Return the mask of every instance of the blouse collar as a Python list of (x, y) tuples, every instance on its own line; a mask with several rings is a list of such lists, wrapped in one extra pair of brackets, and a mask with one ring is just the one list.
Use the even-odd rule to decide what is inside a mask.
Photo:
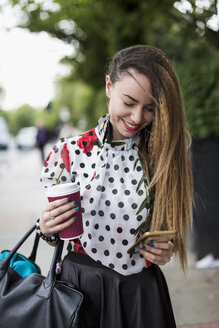
[(135, 137), (114, 141), (112, 141), (113, 133), (113, 128), (111, 123), (109, 119), (110, 118), (109, 114), (105, 115), (99, 119), (98, 124), (96, 129), (96, 133), (98, 138), (102, 144), (102, 145), (107, 144), (107, 146), (110, 146), (116, 150), (121, 150), (138, 149), (141, 137), (141, 131), (134, 136)]

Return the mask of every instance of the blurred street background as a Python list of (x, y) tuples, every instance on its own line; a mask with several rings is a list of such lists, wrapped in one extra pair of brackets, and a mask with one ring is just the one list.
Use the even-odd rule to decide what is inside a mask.
[[(109, 60), (120, 49), (136, 44), (150, 44), (163, 50), (170, 58), (178, 75), (182, 88), (188, 125), (192, 138), (191, 159), (194, 177), (196, 197), (193, 231), (188, 236), (189, 266), (187, 275), (183, 277), (177, 262), (173, 260), (163, 268), (169, 287), (178, 327), (209, 328), (219, 328), (219, 218), (218, 211), (219, 189), (219, 13), (219, 0), (182, 0), (178, 1), (114, 0), (110, 1), (98, 0), (0, 0), (0, 7), (0, 250), (11, 249), (41, 213), (42, 208), (46, 201), (39, 179), (41, 168), (52, 144), (62, 137), (72, 136), (95, 126), (99, 117), (107, 112), (107, 105), (105, 93), (105, 75)], [(43, 274), (47, 273), (53, 248), (41, 241), (37, 261), (41, 267)], [(27, 254), (31, 251), (32, 238), (19, 250)]]

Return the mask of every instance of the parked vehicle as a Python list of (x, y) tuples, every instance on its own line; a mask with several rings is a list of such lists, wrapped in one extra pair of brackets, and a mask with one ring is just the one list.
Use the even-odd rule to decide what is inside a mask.
[(16, 137), (15, 136), (15, 141), (17, 148), (26, 150), (33, 149), (36, 145), (37, 132), (37, 128), (33, 126), (31, 127), (27, 127), (21, 128)]
[(8, 130), (7, 124), (4, 118), (2, 117), (0, 117), (0, 149), (8, 149), (10, 142), (10, 134)]

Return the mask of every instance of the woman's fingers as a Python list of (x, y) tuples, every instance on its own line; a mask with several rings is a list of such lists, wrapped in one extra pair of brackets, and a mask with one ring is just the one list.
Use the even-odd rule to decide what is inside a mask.
[[(49, 211), (48, 214), (50, 220), (47, 221), (52, 224), (53, 223), (55, 222), (57, 224), (64, 220), (68, 218), (68, 216), (72, 214), (77, 211), (78, 211), (79, 208), (78, 205), (71, 202), (71, 203), (63, 205), (54, 209)], [(51, 219), (52, 217), (52, 221)]]
[[(52, 226), (47, 226), (47, 230), (51, 233), (51, 235), (55, 233), (59, 232), (65, 229), (70, 226), (74, 222), (74, 218), (70, 218), (69, 220), (63, 222), (63, 220), (64, 220), (66, 219), (62, 219), (61, 223), (58, 223)], [(69, 213), (67, 217), (67, 218), (75, 213), (75, 211), (69, 211)]]
[[(72, 217), (79, 209), (78, 203), (70, 200), (69, 198), (65, 199), (62, 199), (52, 202), (47, 205), (43, 211), (42, 216), (40, 220), (40, 228), (42, 233), (47, 236), (50, 236), (66, 228), (71, 225), (74, 221)], [(65, 220), (69, 218), (71, 218), (69, 220), (65, 221)]]
[(59, 199), (55, 201), (48, 203), (47, 207), (45, 208), (49, 211), (51, 211), (57, 208), (58, 208), (63, 205), (68, 204), (72, 204), (73, 202), (68, 198), (62, 198), (64, 199)]
[(147, 252), (148, 251), (152, 253), (155, 254), (162, 256), (166, 256), (166, 254), (173, 255), (173, 243), (170, 241), (163, 243), (156, 243), (152, 244), (155, 246), (146, 245)]
[(160, 243), (153, 243), (153, 246), (147, 245), (140, 249), (140, 253), (144, 256), (144, 258), (152, 263), (160, 265), (163, 265), (170, 261), (171, 257), (172, 257), (174, 252), (173, 249), (173, 243), (170, 241), (166, 241), (168, 242)]
[(152, 253), (146, 251), (142, 251), (141, 249), (140, 253), (144, 256), (145, 260), (147, 260), (151, 262), (152, 263), (159, 265), (163, 265), (170, 261), (170, 257), (168, 256), (164, 256), (156, 255)]
[(61, 199), (57, 200), (53, 202), (47, 204), (43, 211), (42, 219), (46, 221), (47, 220), (52, 219), (50, 218), (54, 215), (52, 215), (52, 211), (58, 208), (63, 205), (67, 204), (67, 199)]
[(71, 217), (73, 214), (77, 212), (79, 208), (77, 207), (73, 207), (75, 208), (67, 209), (66, 207), (66, 210), (62, 212), (60, 212), (60, 214), (55, 216), (54, 219), (51, 219), (47, 221), (47, 226), (50, 227), (56, 227), (58, 225), (62, 224), (63, 222), (64, 221)]

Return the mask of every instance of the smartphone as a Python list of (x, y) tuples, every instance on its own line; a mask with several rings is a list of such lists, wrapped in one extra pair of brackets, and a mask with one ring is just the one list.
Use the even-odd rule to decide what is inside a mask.
[(135, 249), (140, 243), (145, 242), (145, 245), (150, 244), (151, 240), (154, 242), (158, 241), (159, 242), (165, 241), (167, 236), (169, 239), (170, 240), (175, 238), (176, 232), (175, 230), (171, 230), (167, 231), (163, 231), (149, 232), (144, 233), (127, 251), (128, 255), (129, 254), (133, 253)]

